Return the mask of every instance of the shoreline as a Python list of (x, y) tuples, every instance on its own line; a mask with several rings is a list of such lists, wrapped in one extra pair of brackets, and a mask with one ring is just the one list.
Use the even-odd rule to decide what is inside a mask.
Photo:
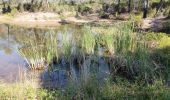
[(113, 24), (114, 21), (115, 23), (115, 20), (108, 19), (104, 19), (98, 18), (98, 16), (96, 15), (84, 16), (80, 18), (77, 18), (72, 16), (64, 18), (62, 18), (58, 17), (58, 15), (54, 13), (42, 13), (44, 12), (32, 13), (25, 12), (23, 13), (19, 13), (14, 16), (6, 15), (0, 15), (0, 23), (3, 24), (7, 24), (20, 26), (25, 27), (54, 27), (59, 26), (65, 24), (73, 24), (77, 25), (88, 24), (97, 24), (102, 23), (109, 24)]

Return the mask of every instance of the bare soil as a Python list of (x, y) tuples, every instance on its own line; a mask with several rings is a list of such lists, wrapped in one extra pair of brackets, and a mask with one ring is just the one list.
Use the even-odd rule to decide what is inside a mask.
[(80, 24), (91, 23), (95, 23), (102, 22), (110, 24), (114, 21), (113, 20), (107, 19), (100, 19), (97, 14), (93, 14), (85, 16), (80, 16), (79, 18), (73, 17), (75, 16), (71, 17), (61, 18), (58, 14), (54, 13), (45, 12), (41, 12), (33, 13), (25, 12), (23, 13), (19, 13), (14, 16), (4, 15), (0, 15), (0, 23), (4, 23), (9, 24), (22, 26), (29, 27), (54, 27), (64, 24)]

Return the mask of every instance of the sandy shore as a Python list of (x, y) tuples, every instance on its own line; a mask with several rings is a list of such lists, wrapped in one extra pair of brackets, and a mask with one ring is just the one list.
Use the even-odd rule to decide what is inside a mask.
[(8, 24), (21, 26), (28, 27), (54, 27), (64, 24), (78, 24), (93, 23), (104, 22), (110, 24), (108, 23), (112, 23), (113, 20), (103, 19), (98, 18), (98, 16), (96, 15), (91, 15), (79, 18), (73, 17), (60, 18), (60, 16), (54, 13), (48, 13), (50, 12), (45, 13), (41, 12), (36, 13), (32, 13), (24, 12), (25, 13), (20, 13), (14, 16), (4, 15), (0, 15), (0, 23), (3, 23)]

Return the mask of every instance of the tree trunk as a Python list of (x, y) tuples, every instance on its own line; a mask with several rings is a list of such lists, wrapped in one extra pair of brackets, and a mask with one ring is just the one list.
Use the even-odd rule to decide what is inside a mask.
[(22, 0), (20, 0), (20, 3), (18, 5), (18, 10), (21, 12), (25, 11), (24, 10), (24, 5)]
[(155, 17), (162, 8), (163, 4), (163, 0), (160, 0), (159, 5), (156, 12), (154, 16)]
[(118, 0), (117, 11), (119, 13), (120, 4), (120, 0)]
[(131, 10), (131, 0), (128, 0), (128, 11), (130, 14)]
[(170, 10), (168, 16), (167, 18), (170, 18)]
[(148, 8), (149, 4), (148, 0), (143, 0), (143, 7), (144, 5), (143, 10), (143, 18), (147, 18)]
[(2, 0), (3, 4), (4, 7), (2, 8), (6, 8), (4, 0)]

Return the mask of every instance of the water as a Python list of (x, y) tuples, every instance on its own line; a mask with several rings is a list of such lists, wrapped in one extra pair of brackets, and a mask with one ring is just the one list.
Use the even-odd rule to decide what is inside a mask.
[(15, 43), (15, 42), (11, 36), (9, 35), (7, 26), (5, 25), (1, 25), (0, 30), (0, 80), (2, 80), (6, 82), (13, 82), (19, 80), (19, 76), (21, 69), (24, 70), (24, 67), (21, 66), (24, 66), (24, 61), (20, 55), (18, 54), (17, 50), (16, 46), (17, 48), (17, 43)]
[[(105, 51), (103, 47), (99, 47), (97, 51), (98, 51), (97, 56), (94, 54), (86, 54), (84, 49), (78, 49), (80, 44), (79, 41), (82, 39), (83, 33), (80, 26), (66, 25), (54, 28), (39, 29), (37, 28), (25, 28), (16, 26), (12, 26), (1, 24), (0, 27), (0, 80), (6, 82), (10, 83), (16, 82), (23, 79), (23, 75), (28, 79), (34, 79), (41, 84), (46, 88), (65, 88), (70, 80), (74, 80), (75, 83), (79, 84), (83, 78), (83, 82), (87, 80), (90, 76), (95, 71), (97, 75), (99, 80), (105, 80), (109, 75), (109, 67), (104, 57), (102, 57)], [(33, 59), (37, 61), (32, 63), (36, 66), (41, 66), (46, 65), (46, 69), (33, 71), (28, 67), (30, 67), (29, 62)], [(58, 60), (53, 59), (50, 65), (47, 65), (46, 59), (48, 54), (52, 54), (50, 57), (54, 55), (58, 56)], [(47, 66), (52, 66), (48, 70)], [(57, 48), (57, 53), (51, 51), (55, 51)], [(55, 42), (58, 44), (53, 44)], [(98, 60), (96, 61), (93, 60)]]

